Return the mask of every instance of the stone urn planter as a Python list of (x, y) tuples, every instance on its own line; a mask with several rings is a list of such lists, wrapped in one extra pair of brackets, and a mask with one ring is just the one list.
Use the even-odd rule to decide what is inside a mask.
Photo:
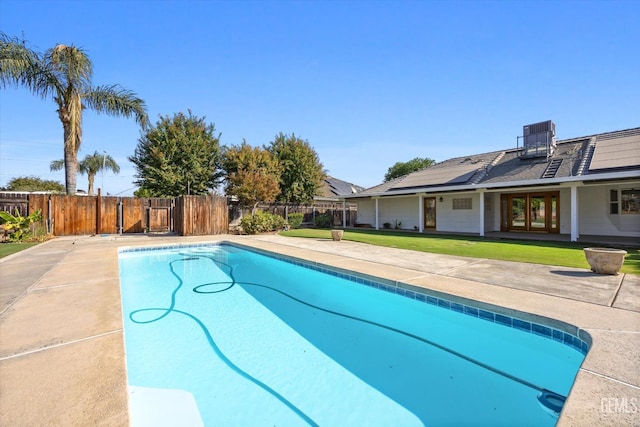
[(333, 240), (336, 241), (341, 241), (344, 231), (342, 230), (331, 230), (331, 235)]
[(624, 258), (627, 253), (625, 250), (610, 248), (584, 248), (586, 259), (590, 266), (592, 271), (599, 274), (604, 274), (617, 275), (624, 262)]

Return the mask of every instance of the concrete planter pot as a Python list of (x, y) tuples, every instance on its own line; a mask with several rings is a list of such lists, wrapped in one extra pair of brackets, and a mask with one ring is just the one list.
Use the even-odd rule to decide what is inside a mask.
[(624, 258), (627, 253), (625, 250), (609, 248), (584, 248), (586, 259), (590, 266), (592, 271), (599, 274), (604, 274), (617, 275), (624, 262)]
[(344, 231), (342, 230), (331, 230), (332, 239), (335, 241), (341, 241), (343, 236)]

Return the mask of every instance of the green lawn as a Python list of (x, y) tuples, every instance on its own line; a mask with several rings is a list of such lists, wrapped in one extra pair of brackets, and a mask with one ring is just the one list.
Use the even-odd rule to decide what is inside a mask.
[(4, 243), (0, 243), (0, 259), (7, 256), (18, 252), (38, 244), (37, 242), (31, 243)]
[[(353, 230), (345, 230), (343, 239), (353, 241), (367, 243), (380, 246), (392, 247), (441, 254), (532, 263), (590, 269), (583, 252), (585, 245), (560, 242), (504, 240), (493, 240), (471, 237), (432, 235), (428, 235), (394, 231)], [(331, 239), (330, 229), (297, 229), (279, 233), (283, 236)], [(628, 253), (621, 271), (625, 273), (640, 274), (640, 249), (626, 249)]]

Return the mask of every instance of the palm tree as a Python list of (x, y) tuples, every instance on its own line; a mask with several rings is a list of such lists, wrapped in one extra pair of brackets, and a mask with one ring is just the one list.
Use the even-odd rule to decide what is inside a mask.
[(82, 133), (82, 112), (86, 107), (98, 112), (114, 116), (133, 117), (142, 127), (146, 126), (148, 119), (145, 102), (132, 92), (118, 85), (93, 87), (91, 83), (92, 73), (92, 63), (84, 51), (80, 48), (60, 44), (42, 54), (29, 49), (24, 42), (0, 32), (0, 84), (3, 88), (10, 85), (27, 87), (32, 93), (44, 99), (51, 98), (57, 105), (57, 112), (63, 126), (64, 136), (64, 161), (66, 190), (68, 194), (75, 194), (78, 165), (77, 154), (80, 148)]
[[(85, 156), (83, 160), (78, 163), (78, 172), (82, 174), (87, 173), (88, 179), (88, 195), (92, 196), (94, 192), (94, 180), (98, 172), (107, 170), (111, 170), (116, 174), (120, 172), (120, 167), (111, 156), (105, 153), (101, 155), (95, 150), (94, 154)], [(51, 161), (50, 168), (51, 171), (55, 171), (63, 169), (65, 164), (64, 159)]]

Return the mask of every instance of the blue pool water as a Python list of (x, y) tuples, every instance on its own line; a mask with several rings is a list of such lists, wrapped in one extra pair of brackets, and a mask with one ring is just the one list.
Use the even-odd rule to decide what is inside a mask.
[[(170, 425), (172, 409), (184, 423), (229, 426), (417, 426), (512, 425), (554, 426), (558, 417), (537, 398), (550, 390), (552, 403), (567, 396), (586, 351), (586, 344), (573, 337), (551, 328), (493, 314), (493, 321), (486, 321), (487, 313), (468, 306), (458, 307), (424, 294), (406, 291), (406, 295), (393, 294), (364, 279), (365, 284), (230, 245), (120, 251), (119, 260), (132, 425), (157, 424), (154, 416)], [(525, 322), (534, 334), (519, 330)]]

